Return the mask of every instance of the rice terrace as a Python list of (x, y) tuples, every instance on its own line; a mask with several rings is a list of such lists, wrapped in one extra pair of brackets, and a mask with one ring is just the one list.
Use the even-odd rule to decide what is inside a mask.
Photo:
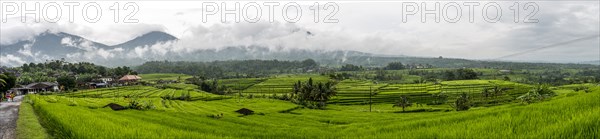
[[(469, 138), (514, 139), (600, 139), (600, 1), (474, 1), (466, 2), (440, 1), (410, 2), (406, 1), (348, 2), (296, 2), (288, 1), (259, 2), (143, 1), (135, 2), (113, 1), (87, 2), (23, 2), (1, 1), (2, 23), (0, 46), (0, 139), (193, 139), (200, 138), (263, 139), (267, 138), (288, 139), (354, 138), (399, 139), (458, 139)], [(61, 6), (56, 18), (46, 12)], [(77, 12), (67, 14), (66, 7)], [(492, 9), (504, 9), (496, 13)]]

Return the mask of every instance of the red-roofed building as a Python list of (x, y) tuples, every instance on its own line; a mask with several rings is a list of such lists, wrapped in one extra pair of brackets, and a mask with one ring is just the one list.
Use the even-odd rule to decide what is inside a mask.
[(136, 75), (126, 75), (119, 79), (120, 82), (135, 82), (141, 80), (142, 78)]

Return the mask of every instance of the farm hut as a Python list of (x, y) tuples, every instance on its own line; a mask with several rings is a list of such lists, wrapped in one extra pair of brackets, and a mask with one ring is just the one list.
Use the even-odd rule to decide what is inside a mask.
[(101, 108), (109, 107), (113, 110), (116, 111), (128, 109), (126, 108), (125, 107), (118, 104), (112, 103), (110, 103), (106, 105)]
[(235, 112), (245, 115), (249, 115), (254, 113), (255, 112), (251, 110), (246, 108), (241, 108), (243, 109), (240, 109), (236, 111)]

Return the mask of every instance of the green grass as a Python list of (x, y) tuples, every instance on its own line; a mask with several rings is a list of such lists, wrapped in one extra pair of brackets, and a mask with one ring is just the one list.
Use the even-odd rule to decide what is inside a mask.
[(79, 91), (71, 93), (65, 93), (56, 95), (59, 96), (64, 96), (72, 98), (83, 98), (87, 99), (94, 98), (109, 98), (114, 100), (121, 99), (126, 97), (131, 98), (155, 98), (159, 99), (166, 96), (174, 97), (178, 97), (189, 94), (192, 100), (208, 100), (230, 98), (230, 96), (221, 96), (213, 94), (208, 93), (197, 89), (195, 85), (183, 84), (167, 84), (168, 87), (165, 89), (161, 89), (150, 86), (128, 86), (122, 87), (106, 88), (86, 90)]
[(186, 90), (193, 90), (198, 88), (198, 86), (192, 84), (176, 83), (173, 83), (169, 84), (165, 84), (166, 87), (175, 89)]
[[(350, 79), (341, 81), (337, 86), (338, 94), (330, 103), (344, 105), (361, 105), (368, 104), (370, 99), (374, 103), (379, 103), (392, 104), (402, 96), (406, 96), (413, 102), (424, 104), (428, 104), (432, 103), (434, 94), (438, 94), (441, 92), (449, 96), (448, 100), (455, 100), (458, 95), (464, 93), (468, 93), (473, 98), (475, 98), (475, 103), (486, 103), (483, 105), (496, 105), (514, 100), (517, 97), (527, 92), (530, 86), (528, 85), (505, 81), (497, 80), (469, 80), (447, 81), (442, 82), (439, 84), (430, 83), (416, 84), (399, 84), (381, 83), (375, 84), (371, 81), (361, 80)], [(485, 88), (489, 89), (497, 85), (504, 88), (510, 89), (501, 95), (490, 98), (482, 98), (481, 93)], [(369, 90), (376, 92), (371, 98), (369, 95)]]
[[(41, 122), (55, 138), (596, 138), (600, 137), (600, 89), (596, 86), (591, 93), (582, 93), (566, 97), (557, 97), (547, 101), (526, 105), (519, 103), (511, 103), (494, 107), (478, 107), (465, 111), (445, 111), (450, 108), (422, 107), (409, 107), (408, 111), (433, 111), (431, 112), (401, 113), (401, 108), (392, 108), (392, 104), (375, 104), (373, 112), (366, 112), (368, 105), (330, 105), (326, 110), (294, 109), (298, 105), (285, 101), (266, 99), (227, 99), (208, 101), (189, 101), (167, 100), (164, 105), (154, 110), (136, 110), (114, 111), (107, 108), (94, 108), (89, 106), (104, 105), (111, 102), (125, 104), (127, 99), (103, 98), (80, 98), (60, 96), (47, 96), (31, 95), (36, 113), (40, 116)], [(241, 108), (248, 108), (255, 111), (254, 115), (242, 116), (233, 111)], [(157, 105), (163, 105), (160, 98), (143, 98)], [(224, 117), (219, 119), (211, 118), (212, 115), (223, 113)], [(77, 101), (78, 106), (67, 106), (71, 100)], [(369, 84), (359, 81), (351, 84)]]
[(279, 75), (267, 79), (264, 81), (253, 85), (244, 90), (243, 89), (243, 93), (264, 94), (276, 94), (291, 93), (294, 82), (295, 83), (299, 81), (305, 82), (306, 81), (310, 78), (312, 78), (315, 83), (318, 82), (326, 82), (330, 79), (329, 78), (324, 76), (318, 75)]
[(45, 139), (50, 138), (50, 136), (42, 126), (41, 126), (37, 116), (36, 116), (32, 107), (29, 103), (22, 103), (19, 109), (19, 117), (17, 121), (17, 127), (16, 131), (17, 137), (19, 139)]
[(241, 78), (237, 79), (228, 79), (218, 80), (220, 85), (223, 85), (233, 90), (244, 90), (254, 85), (262, 82), (266, 80), (267, 79), (261, 78)]

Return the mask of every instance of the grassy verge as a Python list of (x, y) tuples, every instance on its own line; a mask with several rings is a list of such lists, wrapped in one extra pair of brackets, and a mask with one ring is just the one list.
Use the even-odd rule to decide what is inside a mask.
[(17, 121), (17, 138), (20, 139), (44, 139), (49, 138), (51, 137), (47, 134), (45, 129), (41, 126), (37, 116), (35, 114), (32, 106), (28, 103), (23, 103), (20, 107), (19, 113), (19, 117)]

